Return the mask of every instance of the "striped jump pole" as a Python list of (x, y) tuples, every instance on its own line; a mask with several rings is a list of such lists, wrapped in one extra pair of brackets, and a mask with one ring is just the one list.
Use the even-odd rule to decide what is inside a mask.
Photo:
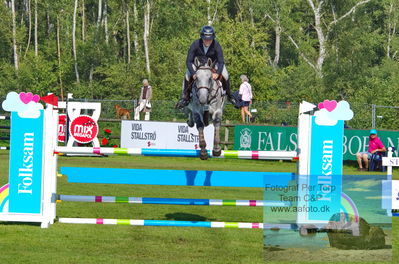
[(76, 224), (94, 224), (117, 225), (147, 226), (157, 226), (180, 227), (193, 227), (216, 228), (230, 228), (269, 229), (291, 229), (293, 225), (289, 224), (269, 224), (265, 225), (262, 223), (236, 222), (218, 222), (196, 221), (186, 221), (164, 220), (147, 220), (125, 219), (114, 219), (92, 218), (60, 218), (57, 220), (61, 223)]
[(239, 206), (262, 207), (270, 206), (281, 207), (285, 207), (290, 206), (290, 202), (278, 201), (254, 200), (239, 200), (217, 199), (194, 199), (172, 198), (157, 198), (135, 197), (102, 196), (91, 196), (69, 195), (58, 195), (56, 199), (60, 201), (77, 202), (84, 202), (107, 203), (119, 203), (142, 204), (153, 204), (176, 205), (194, 205), (217, 206)]
[[(120, 155), (143, 156), (156, 156), (179, 157), (200, 157), (200, 150), (176, 149), (160, 149), (138, 148), (118, 148), (84, 147), (68, 147), (60, 146), (55, 149), (55, 153), (70, 154), (88, 154), (111, 155)], [(215, 158), (249, 159), (262, 160), (291, 160), (297, 157), (297, 151), (252, 151), (222, 150), (221, 155)], [(208, 154), (211, 158), (212, 154), (209, 149)]]
[(10, 150), (10, 147), (8, 147), (0, 146), (0, 150)]
[(10, 120), (10, 116), (6, 116), (0, 115), (0, 120)]

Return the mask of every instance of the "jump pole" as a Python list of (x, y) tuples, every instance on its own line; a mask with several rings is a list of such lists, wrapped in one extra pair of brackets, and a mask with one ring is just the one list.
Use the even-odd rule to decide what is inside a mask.
[[(200, 157), (200, 150), (176, 149), (161, 149), (139, 148), (130, 148), (84, 147), (57, 147), (54, 153), (67, 154), (82, 154), (117, 155), (138, 156), (183, 157)], [(210, 150), (208, 150), (208, 156), (215, 158), (246, 159), (273, 160), (291, 160), (298, 156), (296, 151), (248, 151), (226, 150), (222, 150), (221, 155), (216, 157), (213, 157)]]
[(262, 223), (231, 222), (218, 222), (196, 221), (185, 221), (163, 220), (147, 220), (125, 219), (114, 219), (92, 218), (60, 218), (57, 220), (61, 223), (78, 224), (94, 224), (117, 225), (147, 226), (156, 226), (179, 227), (193, 227), (216, 228), (236, 228), (243, 229), (241, 228), (250, 229), (291, 229), (293, 225), (287, 224), (270, 224), (265, 225)]
[(238, 206), (261, 207), (267, 206), (284, 207), (289, 206), (291, 202), (277, 201), (251, 200), (240, 200), (218, 199), (194, 199), (172, 198), (160, 198), (138, 197), (105, 196), (91, 196), (69, 195), (57, 195), (57, 201), (64, 202), (83, 202), (106, 203), (118, 203), (141, 204), (153, 204), (176, 205), (188, 205), (221, 206)]

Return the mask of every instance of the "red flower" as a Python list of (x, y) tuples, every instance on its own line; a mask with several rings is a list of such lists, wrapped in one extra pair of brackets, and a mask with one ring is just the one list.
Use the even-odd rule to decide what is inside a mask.
[(113, 145), (113, 148), (118, 148), (118, 145)]
[(111, 130), (106, 128), (105, 130), (104, 128), (104, 132), (108, 134), (111, 134)]
[(101, 142), (102, 145), (108, 145), (109, 141), (108, 143), (108, 139), (104, 138), (103, 138)]

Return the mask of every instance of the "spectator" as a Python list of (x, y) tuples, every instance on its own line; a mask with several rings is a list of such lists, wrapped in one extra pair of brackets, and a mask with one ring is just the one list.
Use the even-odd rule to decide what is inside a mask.
[(245, 118), (247, 114), (250, 118), (252, 118), (252, 114), (250, 113), (248, 109), (250, 104), (252, 104), (252, 99), (253, 97), (252, 92), (252, 88), (250, 84), (247, 82), (249, 81), (247, 76), (245, 75), (241, 75), (240, 78), (242, 82), (239, 89), (239, 94), (241, 95), (242, 99), (242, 104), (240, 109), (241, 111), (242, 122), (245, 123)]
[(140, 120), (140, 112), (145, 112), (145, 115), (144, 120), (150, 120), (151, 105), (150, 101), (152, 97), (152, 88), (149, 84), (148, 80), (144, 78), (143, 82), (143, 86), (141, 87), (141, 91), (138, 105), (135, 109), (134, 120)]
[[(377, 152), (385, 152), (386, 150), (385, 146), (383, 144), (377, 135), (377, 130), (375, 129), (371, 129), (370, 132), (369, 141), (368, 152), (360, 152), (356, 153), (356, 156), (359, 167), (358, 171), (367, 171), (369, 166), (369, 160), (371, 157), (371, 155)], [(363, 161), (365, 166), (363, 168)]]

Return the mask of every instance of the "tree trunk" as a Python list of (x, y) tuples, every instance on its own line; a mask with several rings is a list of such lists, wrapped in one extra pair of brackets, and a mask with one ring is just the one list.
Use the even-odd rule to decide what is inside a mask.
[(326, 55), (326, 45), (325, 36), (322, 28), (321, 19), (321, 9), (323, 2), (323, 1), (319, 2), (319, 4), (316, 8), (313, 4), (312, 0), (309, 0), (309, 3), (311, 3), (312, 9), (314, 13), (315, 24), (314, 27), (316, 31), (318, 37), (319, 47), (319, 53), (318, 58), (316, 64), (316, 72), (320, 78), (321, 76), (322, 78), (322, 68)]
[(282, 29), (281, 27), (279, 18), (277, 18), (275, 28), (275, 35), (276, 33), (275, 40), (275, 54), (273, 62), (273, 67), (276, 68), (278, 67), (280, 54), (281, 42), (280, 44), (281, 38)]
[(148, 75), (152, 74), (151, 73), (150, 69), (149, 52), (149, 40), (150, 14), (150, 5), (149, 0), (146, 0), (146, 2), (144, 10), (144, 29), (143, 36), (144, 46), (146, 65), (146, 70)]
[(126, 30), (127, 52), (127, 63), (130, 64), (131, 56), (131, 51), (130, 38), (130, 34), (129, 17), (129, 8), (127, 5), (126, 10)]
[(396, 55), (396, 51), (392, 51), (392, 43), (397, 34), (396, 29), (398, 21), (398, 16), (397, 14), (399, 5), (398, 2), (394, 3), (394, 0), (392, 0), (389, 4), (389, 8), (387, 18), (388, 22), (387, 29), (388, 33), (386, 49), (386, 57), (390, 59), (393, 59)]
[(35, 24), (34, 32), (35, 38), (34, 36), (35, 48), (35, 57), (39, 56), (38, 55), (38, 19), (37, 4), (37, 0), (35, 0), (35, 18), (34, 16)]
[(57, 27), (56, 31), (57, 43), (57, 48), (58, 66), (59, 79), (60, 91), (61, 101), (65, 101), (64, 100), (63, 94), (64, 94), (62, 81), (62, 77), (61, 60), (61, 55), (60, 38), (60, 28), (59, 21), (59, 17), (57, 14)]
[[(251, 6), (249, 9), (251, 24), (252, 28), (255, 28), (254, 18), (253, 13), (253, 9)], [(252, 38), (251, 41), (251, 48), (254, 48), (256, 44), (255, 43), (254, 38)]]
[(98, 3), (98, 11), (97, 24), (97, 28), (98, 30), (101, 24), (102, 16), (102, 0), (99, 0)]
[[(268, 18), (267, 17), (272, 21), (274, 25), (275, 37), (275, 46), (274, 50), (275, 52), (273, 61), (269, 60), (270, 63), (273, 68), (277, 68), (279, 63), (280, 54), (281, 46), (281, 38), (282, 30), (281, 23), (280, 14), (279, 10), (276, 10), (276, 16), (274, 19), (270, 14), (266, 13), (264, 18)], [(294, 41), (292, 40), (294, 39), (290, 38), (291, 41)], [(296, 45), (296, 44), (297, 43), (293, 44)]]
[(75, 0), (74, 11), (73, 16), (72, 35), (72, 43), (73, 49), (74, 65), (76, 78), (76, 82), (79, 83), (80, 83), (79, 73), (78, 70), (77, 60), (76, 41), (76, 36), (75, 38), (76, 32), (76, 17), (78, 4), (78, 0)]
[(217, 0), (215, 6), (215, 10), (213, 16), (211, 14), (211, 0), (206, 0), (208, 4), (207, 11), (207, 17), (208, 25), (210, 25), (211, 26), (214, 22), (215, 21), (218, 9), (219, 0)]
[(46, 11), (47, 28), (46, 34), (47, 32), (47, 37), (51, 36), (50, 35), (51, 26), (50, 23), (50, 16), (48, 11)]
[(16, 22), (15, 5), (15, 0), (11, 0), (12, 19), (12, 27), (13, 43), (14, 61), (15, 70), (18, 71), (19, 67), (18, 60), (17, 46), (16, 37)]
[(31, 2), (32, 1), (28, 0), (27, 4), (28, 14), (28, 37), (27, 44), (24, 56), (25, 57), (29, 49), (31, 40), (31, 31), (32, 27), (31, 10)]
[(109, 42), (108, 27), (107, 10), (107, 1), (105, 0), (104, 3), (103, 20), (104, 25), (105, 39), (107, 46)]
[(134, 28), (133, 37), (134, 46), (136, 57), (137, 55), (139, 50), (138, 37), (137, 31), (138, 19), (137, 4), (137, 0), (134, 0), (133, 5), (133, 11), (134, 19), (133, 21), (134, 25), (133, 30)]
[(82, 5), (81, 9), (82, 17), (82, 41), (85, 42), (85, 4), (84, 0), (82, 0)]

